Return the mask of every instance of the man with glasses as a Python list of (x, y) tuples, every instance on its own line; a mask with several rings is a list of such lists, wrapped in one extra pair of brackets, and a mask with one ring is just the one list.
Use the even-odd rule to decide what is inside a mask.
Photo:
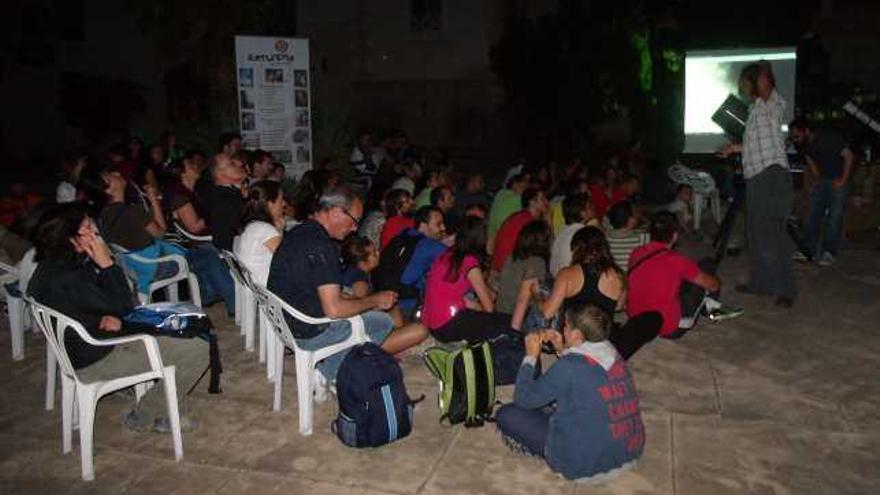
[[(392, 291), (379, 291), (362, 298), (351, 297), (342, 293), (340, 252), (337, 241), (356, 231), (364, 210), (361, 200), (346, 187), (338, 187), (324, 192), (320, 197), (313, 217), (286, 233), (272, 260), (267, 288), (298, 310), (312, 317), (342, 319), (357, 315), (362, 317), (369, 341), (380, 343), (387, 352), (395, 354), (415, 344), (411, 341), (420, 336), (411, 336), (407, 330), (391, 332), (393, 325), (392, 318), (385, 312), (397, 303), (397, 294)], [(351, 330), (349, 321), (343, 320), (321, 325), (309, 325), (285, 314), (289, 326), (299, 345), (306, 350), (315, 350), (343, 341), (349, 337)], [(319, 374), (318, 398), (325, 397), (326, 384), (333, 380), (346, 352), (342, 351), (327, 358), (318, 364)]]

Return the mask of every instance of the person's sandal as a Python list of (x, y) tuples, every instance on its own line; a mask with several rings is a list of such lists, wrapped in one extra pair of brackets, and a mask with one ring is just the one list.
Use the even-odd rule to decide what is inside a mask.
[(122, 422), (124, 426), (133, 431), (139, 433), (144, 433), (150, 431), (151, 425), (147, 424), (143, 418), (139, 414), (136, 410), (131, 410), (123, 415), (123, 420)]
[[(166, 434), (171, 432), (170, 420), (166, 417), (160, 417), (155, 419), (152, 428), (152, 432)], [(182, 433), (189, 433), (195, 431), (198, 425), (197, 421), (188, 415), (180, 415), (180, 428)]]

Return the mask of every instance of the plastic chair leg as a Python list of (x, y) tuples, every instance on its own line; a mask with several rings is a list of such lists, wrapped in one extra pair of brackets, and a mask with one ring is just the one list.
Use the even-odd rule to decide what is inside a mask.
[(283, 371), (284, 365), (283, 361), (284, 345), (279, 344), (275, 346), (274, 389), (274, 395), (273, 410), (277, 412), (281, 410)]
[(179, 409), (177, 394), (175, 372), (176, 370), (174, 366), (166, 366), (163, 371), (163, 382), (165, 392), (168, 411), (168, 417), (171, 427), (172, 438), (176, 461), (181, 461), (183, 457), (182, 437), (181, 433)]
[(74, 418), (74, 406), (76, 390), (76, 384), (74, 380), (62, 375), (62, 425), (63, 453), (66, 454), (72, 452), (72, 437)]
[(254, 351), (254, 343), (255, 331), (261, 323), (262, 316), (259, 310), (257, 302), (252, 293), (248, 291), (244, 294), (245, 302), (249, 308), (249, 316), (246, 328), (243, 324), (245, 331), (245, 349), (248, 351)]
[(242, 288), (240, 283), (234, 279), (235, 308), (235, 324), (240, 325), (242, 316)]
[(24, 359), (24, 338), (25, 316), (25, 306), (24, 301), (20, 298), (7, 295), (6, 298), (9, 320), (11, 337), (12, 359), (17, 361)]
[(47, 343), (46, 353), (47, 355), (47, 371), (45, 397), (45, 408), (48, 412), (54, 409), (57, 368), (57, 362), (53, 351), (50, 345)]
[(705, 200), (704, 196), (700, 193), (695, 193), (693, 198), (694, 212), (694, 230), (699, 230), (701, 226), (701, 218), (702, 214), (703, 204)]
[(279, 342), (279, 338), (274, 331), (267, 337), (266, 362), (267, 378), (270, 382), (274, 381), (275, 369), (276, 347), (282, 346), (283, 344)]
[(312, 396), (313, 392), (312, 374), (314, 366), (312, 362), (311, 353), (305, 352), (298, 352), (296, 355), (296, 372), (298, 396), (299, 430), (302, 435), (307, 436), (312, 434), (313, 418), (313, 400)]
[(96, 389), (88, 386), (77, 387), (77, 394), (80, 424), (80, 450), (82, 469), (82, 477), (84, 481), (94, 481), (93, 451), (93, 438), (94, 418), (97, 399), (96, 394)]
[(202, 307), (202, 302), (200, 292), (200, 288), (196, 274), (190, 273), (187, 277), (190, 294), (191, 299), (196, 306), (200, 308)]
[(264, 363), (266, 360), (266, 355), (268, 344), (268, 339), (272, 339), (276, 337), (271, 327), (267, 325), (264, 327), (261, 323), (260, 328), (260, 336), (258, 358), (260, 363)]
[(253, 318), (248, 315), (249, 309), (245, 292), (243, 290), (241, 297), (241, 301), (239, 302), (241, 311), (239, 322), (240, 335), (246, 335), (247, 331), (248, 321)]

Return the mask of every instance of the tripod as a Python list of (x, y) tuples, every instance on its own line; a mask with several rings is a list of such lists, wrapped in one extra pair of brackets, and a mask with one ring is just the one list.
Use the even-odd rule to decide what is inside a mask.
[[(745, 199), (745, 179), (741, 173), (737, 173), (734, 182), (734, 191), (733, 198), (719, 228), (712, 245), (715, 249), (715, 253), (712, 259), (717, 267), (727, 253), (729, 242), (737, 217), (741, 210)], [(813, 261), (812, 251), (798, 233), (796, 221), (794, 218), (790, 218), (786, 225), (786, 230), (789, 236), (792, 240), (797, 248), (809, 261)]]

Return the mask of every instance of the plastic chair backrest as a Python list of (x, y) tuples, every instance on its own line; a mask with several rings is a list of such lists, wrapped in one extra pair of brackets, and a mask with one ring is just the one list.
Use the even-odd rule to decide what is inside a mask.
[(35, 248), (30, 248), (24, 255), (18, 264), (19, 280), (19, 289), (22, 294), (26, 294), (29, 282), (37, 268), (38, 263), (35, 262)]
[(240, 284), (253, 290), (253, 279), (250, 272), (238, 258), (234, 253), (227, 250), (221, 250), (220, 256), (224, 261), (235, 279)]
[(193, 241), (200, 242), (212, 242), (213, 238), (211, 235), (205, 235), (201, 236), (193, 234), (186, 230), (187, 229), (175, 221), (173, 224), (176, 232), (181, 235), (185, 238)]
[(263, 309), (270, 322), (280, 333), (285, 345), (292, 347), (297, 347), (295, 339), (284, 316), (285, 306), (292, 310), (291, 313), (296, 318), (298, 312), (285, 303), (276, 295), (266, 288), (258, 286), (254, 286), (254, 290), (255, 296)]
[(28, 297), (27, 301), (30, 306), (34, 320), (43, 333), (61, 367), (61, 372), (76, 380), (76, 374), (68, 355), (65, 345), (65, 335), (68, 329), (72, 329), (82, 338), (88, 334), (79, 322)]
[(0, 262), (0, 271), (4, 272), (9, 275), (9, 279), (18, 279), (20, 276), (18, 269), (15, 267), (3, 262)]
[(687, 167), (680, 163), (675, 163), (669, 167), (668, 172), (670, 179), (677, 183), (689, 185), (698, 193), (709, 193), (715, 189), (715, 182), (711, 175), (704, 171), (697, 170)]

